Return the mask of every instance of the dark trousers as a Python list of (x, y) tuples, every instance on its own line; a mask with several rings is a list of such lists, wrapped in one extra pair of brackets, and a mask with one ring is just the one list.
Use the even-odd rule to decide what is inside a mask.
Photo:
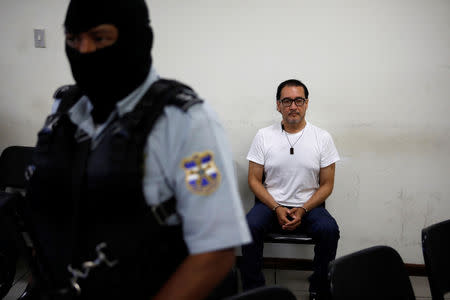
[[(335, 259), (339, 235), (339, 229), (335, 220), (324, 207), (318, 207), (313, 209), (304, 215), (300, 226), (296, 229), (308, 233), (315, 241), (313, 267), (313, 273), (310, 278), (310, 292), (326, 292), (328, 289), (327, 275), (329, 262)], [(262, 263), (264, 242), (264, 238), (268, 231), (277, 228), (281, 230), (275, 213), (264, 204), (258, 201), (251, 210), (247, 213), (247, 220), (253, 239), (252, 243), (242, 247), (242, 261), (240, 266), (244, 290), (246, 290), (265, 285), (265, 279), (262, 270)]]

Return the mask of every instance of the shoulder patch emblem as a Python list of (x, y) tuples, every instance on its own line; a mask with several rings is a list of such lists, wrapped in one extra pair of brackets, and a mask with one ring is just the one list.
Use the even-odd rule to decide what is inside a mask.
[(200, 195), (208, 195), (214, 192), (219, 186), (221, 179), (221, 175), (214, 161), (214, 154), (210, 151), (206, 151), (201, 153), (195, 153), (190, 157), (182, 159), (181, 166), (185, 172), (185, 182), (187, 187), (192, 193)]

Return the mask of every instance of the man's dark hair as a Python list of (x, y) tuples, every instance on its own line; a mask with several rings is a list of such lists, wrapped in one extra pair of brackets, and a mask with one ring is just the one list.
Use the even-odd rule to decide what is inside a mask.
[(303, 87), (305, 94), (306, 99), (308, 99), (309, 93), (309, 92), (305, 84), (304, 84), (300, 81), (296, 79), (289, 79), (279, 84), (276, 95), (276, 100), (280, 100), (281, 92), (282, 89), (286, 86), (298, 86)]

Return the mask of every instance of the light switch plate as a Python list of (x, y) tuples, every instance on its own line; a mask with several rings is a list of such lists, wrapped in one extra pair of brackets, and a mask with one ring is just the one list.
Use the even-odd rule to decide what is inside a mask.
[(43, 29), (34, 29), (34, 42), (35, 48), (45, 48), (45, 30)]

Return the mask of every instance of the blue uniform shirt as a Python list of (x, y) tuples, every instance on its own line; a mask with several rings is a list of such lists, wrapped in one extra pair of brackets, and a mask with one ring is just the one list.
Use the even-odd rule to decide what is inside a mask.
[[(216, 114), (206, 102), (194, 105), (186, 113), (174, 106), (166, 106), (149, 136), (144, 152), (145, 172), (143, 180), (144, 195), (148, 204), (154, 206), (174, 196), (177, 200), (177, 211), (181, 217), (185, 241), (191, 255), (238, 246), (251, 242), (251, 238), (246, 221), (234, 174), (231, 151), (223, 128), (219, 122)], [(116, 108), (102, 125), (95, 125), (91, 116), (92, 106), (87, 96), (83, 96), (69, 111), (71, 120), (92, 139), (92, 147), (95, 147), (103, 132), (117, 116), (122, 116), (133, 109), (152, 84), (160, 78), (152, 67), (147, 78), (137, 89), (116, 104)], [(56, 99), (51, 112), (57, 111), (60, 99)], [(177, 218), (172, 218), (170, 222), (176, 222)]]

